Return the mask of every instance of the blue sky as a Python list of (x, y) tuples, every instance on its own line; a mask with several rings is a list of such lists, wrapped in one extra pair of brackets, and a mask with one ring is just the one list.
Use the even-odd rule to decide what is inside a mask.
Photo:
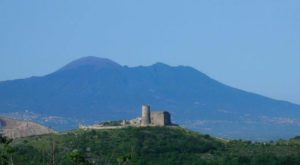
[(179, 0), (134, 0), (80, 1), (72, 0), (30, 1), (0, 0), (0, 80), (6, 80), (46, 74), (54, 71), (72, 60), (85, 56), (96, 56), (109, 58), (121, 64), (130, 66), (145, 65), (161, 62), (173, 65), (186, 65), (191, 66), (228, 85), (279, 99), (288, 100), (300, 104), (300, 0), (253, 0), (249, 1), (227, 0), (189, 0), (185, 1)]

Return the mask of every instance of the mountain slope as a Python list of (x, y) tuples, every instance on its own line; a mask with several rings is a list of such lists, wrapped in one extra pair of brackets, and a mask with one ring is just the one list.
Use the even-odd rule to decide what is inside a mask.
[(1, 134), (9, 138), (17, 138), (31, 136), (35, 135), (39, 135), (53, 133), (55, 132), (53, 130), (43, 126), (36, 123), (31, 122), (27, 121), (21, 121), (3, 117), (0, 117), (0, 128)]
[[(85, 122), (89, 123), (101, 120), (127, 119), (140, 116), (140, 105), (144, 103), (150, 104), (155, 109), (167, 110), (171, 112), (173, 120), (187, 127), (209, 133), (218, 136), (240, 138), (263, 139), (284, 138), (294, 136), (300, 132), (300, 106), (288, 102), (275, 100), (255, 94), (236, 89), (225, 85), (214, 80), (202, 73), (190, 67), (180, 66), (174, 67), (159, 63), (149, 66), (130, 67), (122, 66), (107, 59), (88, 57), (74, 61), (61, 69), (51, 74), (41, 77), (35, 77), (19, 80), (0, 82), (0, 112), (4, 113), (29, 111), (44, 116), (59, 116), (79, 122)], [(52, 127), (60, 128), (64, 124), (59, 124)]]

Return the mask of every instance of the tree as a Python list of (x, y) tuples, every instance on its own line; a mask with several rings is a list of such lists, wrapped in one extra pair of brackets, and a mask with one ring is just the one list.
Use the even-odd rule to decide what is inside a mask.
[(1, 135), (0, 133), (0, 159), (1, 165), (6, 165), (10, 164), (13, 165), (13, 158), (12, 156), (15, 151), (13, 147), (12, 148), (11, 144), (13, 140)]
[(70, 154), (69, 152), (69, 156), (71, 160), (74, 165), (88, 165), (90, 164), (85, 158), (81, 152), (78, 150), (77, 149), (73, 150)]
[(130, 161), (131, 160), (131, 156), (127, 155), (123, 156), (121, 156), (117, 158), (118, 163), (119, 165), (124, 164), (124, 165)]

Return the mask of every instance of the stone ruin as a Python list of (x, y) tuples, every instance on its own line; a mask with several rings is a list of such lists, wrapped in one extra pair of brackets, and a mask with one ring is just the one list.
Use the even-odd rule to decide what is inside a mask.
[(131, 120), (122, 120), (118, 126), (113, 126), (105, 125), (102, 123), (89, 126), (79, 125), (79, 128), (84, 129), (111, 129), (122, 128), (130, 126), (135, 127), (157, 126), (169, 126), (174, 125), (171, 121), (171, 117), (170, 113), (166, 111), (158, 112), (151, 112), (150, 110), (150, 106), (148, 105), (143, 105), (142, 108), (142, 116)]
[(144, 105), (143, 104), (142, 109), (141, 126), (162, 126), (171, 125), (171, 118), (170, 113), (166, 111), (160, 112), (151, 112), (150, 110), (150, 106), (148, 105)]

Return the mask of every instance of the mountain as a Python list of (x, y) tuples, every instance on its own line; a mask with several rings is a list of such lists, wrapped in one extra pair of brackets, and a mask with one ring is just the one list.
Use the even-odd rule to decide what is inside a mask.
[(79, 122), (90, 123), (106, 120), (130, 119), (140, 116), (140, 104), (150, 104), (154, 110), (166, 110), (171, 113), (173, 121), (188, 128), (221, 137), (263, 140), (285, 138), (296, 136), (300, 131), (300, 106), (289, 102), (276, 100), (230, 87), (214, 80), (206, 75), (193, 68), (185, 66), (170, 66), (162, 63), (158, 63), (148, 66), (129, 67), (120, 65), (108, 59), (93, 57), (85, 57), (70, 63), (53, 73), (40, 77), (33, 77), (24, 79), (0, 82), (0, 114), (5, 115), (15, 115), (22, 117), (31, 115), (32, 120), (60, 130), (75, 128)]
[(118, 68), (122, 68), (122, 66), (110, 60), (105, 58), (102, 58), (90, 56), (89, 57), (85, 57), (78, 60), (72, 62), (68, 64), (59, 70), (60, 71), (70, 70), (79, 68), (80, 67), (85, 67), (94, 68), (95, 70), (99, 69), (108, 68), (114, 69), (113, 68), (117, 69)]
[(30, 136), (37, 135), (41, 135), (45, 134), (54, 133), (54, 131), (53, 130), (39, 124), (28, 121), (22, 121), (8, 118), (4, 117), (0, 117), (0, 128), (1, 134), (9, 138), (17, 138)]

